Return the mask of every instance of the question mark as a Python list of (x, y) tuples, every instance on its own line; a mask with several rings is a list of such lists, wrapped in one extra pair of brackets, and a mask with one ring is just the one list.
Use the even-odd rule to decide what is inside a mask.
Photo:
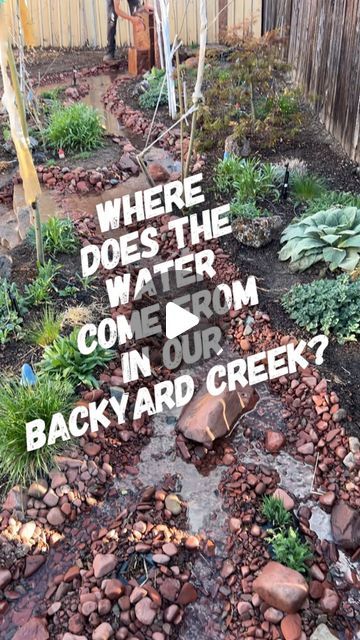
[(318, 343), (321, 345), (317, 348), (315, 362), (316, 365), (320, 365), (323, 364), (324, 359), (323, 358), (323, 354), (329, 343), (329, 339), (327, 336), (323, 335), (318, 335), (311, 339), (308, 345), (311, 349), (312, 348)]

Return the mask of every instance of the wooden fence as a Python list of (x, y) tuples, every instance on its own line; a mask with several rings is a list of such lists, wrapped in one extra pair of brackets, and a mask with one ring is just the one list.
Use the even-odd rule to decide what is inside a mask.
[(321, 120), (329, 131), (336, 137), (353, 160), (360, 161), (360, 0), (264, 0), (263, 15), (263, 30), (268, 31), (275, 28), (288, 29), (288, 43), (286, 49), (286, 56), (293, 67), (295, 80), (304, 90), (305, 94), (313, 100)]
[[(106, 0), (27, 0), (32, 20), (36, 46), (43, 47), (62, 47), (67, 48), (88, 46), (94, 48), (102, 48), (106, 46), (107, 34)], [(254, 35), (261, 35), (261, 18), (262, 0), (207, 0), (209, 29), (209, 43), (218, 43), (220, 31), (233, 27), (243, 25), (251, 29)], [(190, 45), (198, 42), (199, 22), (199, 0), (170, 0), (170, 18), (172, 38), (177, 32), (185, 44)], [(123, 20), (119, 20), (117, 37), (119, 46), (129, 44), (131, 40), (129, 23)], [(12, 11), (12, 31), (16, 41), (17, 35), (16, 0), (9, 0)], [(122, 0), (123, 8), (127, 6), (126, 0)]]

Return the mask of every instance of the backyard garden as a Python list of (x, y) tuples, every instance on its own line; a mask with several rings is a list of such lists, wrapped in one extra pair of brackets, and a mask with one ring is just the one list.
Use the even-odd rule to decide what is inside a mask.
[[(40, 186), (34, 210), (27, 206), (23, 179), (19, 174), (18, 149), (6, 108), (0, 114), (0, 469), (1, 489), (0, 536), (0, 636), (6, 640), (159, 640), (176, 639), (353, 640), (360, 637), (360, 368), (360, 171), (320, 123), (310, 104), (291, 80), (291, 67), (284, 61), (281, 38), (275, 32), (258, 39), (229, 34), (223, 44), (206, 48), (201, 105), (176, 125), (169, 114), (166, 72), (155, 68), (136, 78), (127, 73), (125, 50), (109, 71), (98, 51), (29, 54), (26, 66), (27, 101), (24, 116), (35, 176)], [(144, 339), (152, 352), (153, 377), (126, 383), (121, 363), (122, 346), (107, 350), (99, 346), (89, 355), (80, 354), (77, 338), (82, 325), (133, 313), (132, 302), (109, 309), (105, 283), (110, 273), (102, 266), (96, 275), (83, 277), (79, 252), (89, 244), (101, 246), (105, 239), (119, 237), (123, 230), (102, 233), (95, 208), (98, 204), (183, 178), (188, 165), (189, 175), (203, 174), (205, 203), (190, 213), (230, 202), (231, 235), (192, 245), (187, 234), (187, 251), (214, 250), (216, 282), (229, 283), (255, 275), (260, 304), (230, 311), (219, 320), (224, 339), (222, 363), (324, 335), (329, 339), (321, 365), (316, 364), (316, 350), (307, 349), (308, 367), (247, 389), (239, 407), (234, 407), (226, 390), (222, 396), (225, 430), (217, 414), (218, 435), (210, 445), (204, 433), (210, 421), (206, 402), (195, 406), (192, 419), (197, 433), (193, 439), (179, 409), (167, 409), (162, 415), (132, 417), (138, 387), (175, 379), (188, 369), (183, 363), (173, 372), (161, 360), (162, 338)], [(83, 417), (113, 396), (119, 401), (128, 393), (128, 419), (120, 425), (113, 410), (105, 409), (101, 428), (90, 429), (84, 418), (76, 439), (64, 435), (34, 451), (28, 451), (24, 424), (40, 418), (48, 432), (53, 414), (69, 416), (75, 406)], [(189, 110), (200, 64), (198, 47), (180, 47), (175, 74), (178, 108), (182, 116)], [(182, 254), (169, 224), (175, 215), (165, 214), (151, 221), (158, 231), (161, 260), (172, 260)], [(140, 260), (129, 266), (118, 265), (111, 275), (136, 277), (143, 265)], [(192, 368), (197, 390), (202, 389), (207, 362)], [(147, 221), (128, 225), (127, 232), (142, 233)]]

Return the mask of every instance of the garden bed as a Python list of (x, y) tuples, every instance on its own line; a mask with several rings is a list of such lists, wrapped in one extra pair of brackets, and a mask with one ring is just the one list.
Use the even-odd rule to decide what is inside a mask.
[[(324, 622), (340, 638), (353, 639), (358, 627), (359, 542), (357, 528), (360, 504), (357, 430), (359, 382), (359, 343), (330, 344), (325, 354), (325, 365), (319, 370), (314, 364), (274, 383), (259, 385), (256, 403), (240, 416), (231, 435), (215, 442), (213, 449), (190, 441), (177, 431), (179, 415), (174, 411), (148, 421), (130, 419), (119, 427), (111, 414), (110, 428), (80, 438), (57, 459), (60, 469), (43, 474), (41, 482), (31, 485), (24, 494), (18, 488), (9, 493), (1, 513), (1, 572), (0, 627), (4, 639), (33, 637), (71, 640), (78, 635), (95, 640), (104, 638), (151, 640), (203, 638), (233, 640), (240, 638), (308, 638)], [(223, 283), (255, 274), (261, 301), (258, 307), (225, 316), (222, 328), (227, 340), (224, 361), (286, 344), (306, 335), (284, 313), (280, 299), (295, 283), (309, 283), (325, 273), (323, 265), (295, 275), (278, 258), (281, 233), (295, 215), (291, 192), (287, 201), (264, 197), (259, 204), (281, 217), (282, 225), (268, 245), (258, 250), (242, 246), (234, 239), (200, 245), (216, 250), (216, 272)], [(352, 165), (328, 139), (307, 110), (302, 108), (303, 124), (290, 143), (273, 145), (271, 150), (256, 149), (259, 160), (275, 162), (290, 156), (306, 161), (309, 172), (325, 178), (330, 188), (360, 193), (359, 182)], [(307, 545), (311, 555), (303, 565), (295, 562), (293, 568), (304, 570), (307, 582), (297, 573), (294, 590), (300, 585), (308, 597), (287, 611), (270, 589), (284, 578), (272, 564), (267, 594), (258, 586), (259, 575), (271, 560), (289, 564), (289, 558), (278, 555), (269, 539), (272, 517), (263, 511), (264, 499), (280, 487), (287, 514), (277, 533), (286, 538), (291, 524), (297, 536), (297, 549)], [(80, 271), (78, 252), (55, 256), (62, 272), (54, 279), (48, 303), (58, 316), (70, 306), (94, 307), (99, 317), (106, 315), (104, 292), (105, 271), (85, 289), (75, 274)], [(142, 113), (133, 95), (134, 82), (119, 79), (110, 87), (104, 101), (136, 135), (127, 139), (140, 149), (152, 117), (148, 110)], [(100, 389), (75, 384), (78, 403), (83, 406), (124, 391), (118, 351), (107, 364), (93, 370)], [(78, 243), (101, 243), (94, 206), (97, 195), (96, 187), (76, 203), (71, 197), (64, 206), (74, 223)], [(18, 376), (25, 361), (35, 366), (44, 354), (40, 346), (30, 348), (22, 340), (8, 342), (0, 349), (1, 368)], [(37, 276), (33, 249), (23, 244), (12, 252), (12, 279), (22, 292)], [(230, 130), (225, 129), (215, 152), (197, 151), (206, 186), (206, 204), (213, 206), (219, 199), (214, 188), (214, 176)], [(174, 255), (174, 234), (167, 229), (168, 215), (160, 219), (162, 259)], [(44, 304), (32, 306), (24, 321), (24, 327), (41, 320)], [(143, 188), (140, 177), (134, 177), (120, 185), (124, 192)], [(167, 138), (166, 146), (179, 157), (178, 133)], [(165, 107), (161, 107), (156, 125), (160, 132), (168, 122)], [(174, 375), (159, 365), (156, 369), (157, 379), (171, 379)], [(98, 156), (96, 150), (83, 168), (91, 174)], [(199, 388), (204, 380), (204, 366), (194, 375)], [(78, 287), (64, 299), (58, 293), (67, 286)], [(343, 538), (338, 531), (346, 517), (350, 524)], [(76, 172), (77, 160), (72, 156), (69, 171)], [(60, 334), (67, 339), (72, 328), (64, 327)], [(139, 383), (129, 387), (132, 402)]]

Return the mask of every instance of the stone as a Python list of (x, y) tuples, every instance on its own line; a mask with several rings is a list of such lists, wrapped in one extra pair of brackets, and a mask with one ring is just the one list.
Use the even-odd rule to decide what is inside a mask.
[(58, 504), (59, 500), (59, 498), (53, 489), (51, 488), (46, 494), (43, 499), (43, 501), (49, 508), (54, 507)]
[(346, 550), (352, 551), (357, 549), (360, 544), (360, 511), (357, 511), (351, 507), (344, 501), (339, 501), (333, 508), (331, 514), (331, 526), (333, 538), (335, 542)]
[(159, 554), (161, 553), (157, 554), (154, 554), (152, 557), (153, 561), (157, 564), (164, 565), (168, 564), (170, 561), (170, 557), (164, 554)]
[(102, 588), (104, 589), (104, 593), (107, 598), (111, 600), (117, 600), (124, 592), (124, 586), (119, 580), (115, 579), (110, 579), (105, 581), (105, 586), (103, 582)]
[(52, 507), (49, 511), (47, 515), (47, 520), (51, 525), (55, 526), (59, 526), (64, 523), (65, 519), (63, 514), (61, 510), (57, 507)]
[(187, 582), (182, 587), (179, 595), (177, 600), (177, 604), (181, 606), (185, 606), (196, 601), (198, 597), (197, 591), (191, 583)]
[(113, 554), (97, 554), (94, 559), (93, 564), (94, 575), (97, 579), (103, 577), (109, 573), (114, 570), (118, 563), (117, 557)]
[(66, 633), (65, 633), (62, 639), (63, 640), (86, 640), (88, 639), (84, 636), (82, 636), (76, 635), (68, 632)]
[(33, 482), (30, 486), (28, 490), (28, 496), (41, 501), (47, 492), (48, 488), (48, 484), (46, 480), (45, 479), (41, 479), (36, 482)]
[(215, 440), (229, 433), (235, 424), (243, 414), (251, 410), (255, 406), (258, 397), (256, 392), (253, 387), (247, 387), (243, 388), (238, 385), (237, 389), (233, 391), (229, 391), (227, 387), (220, 396), (213, 396), (208, 393), (205, 383), (190, 403), (184, 407), (178, 422), (178, 430), (187, 438), (211, 448)]
[(281, 488), (277, 488), (273, 494), (274, 497), (276, 497), (282, 501), (286, 510), (289, 511), (293, 510), (295, 503), (291, 496), (282, 489)]
[[(270, 217), (264, 217), (252, 219), (239, 217), (232, 222), (232, 231), (234, 236), (238, 242), (246, 246), (254, 248), (259, 248), (268, 245), (271, 241), (275, 232), (282, 226), (282, 217), (274, 215)], [(241, 155), (245, 155), (243, 151)]]
[(229, 528), (232, 533), (234, 533), (238, 532), (241, 528), (241, 520), (237, 518), (231, 518), (229, 522)]
[(180, 582), (174, 578), (166, 578), (160, 586), (159, 590), (162, 596), (166, 599), (174, 603), (178, 594), (180, 589)]
[(66, 572), (63, 579), (65, 583), (70, 583), (75, 579), (80, 576), (80, 570), (78, 566), (74, 565), (75, 566), (70, 567)]
[(336, 499), (336, 495), (335, 492), (330, 491), (320, 496), (319, 502), (324, 506), (326, 506), (331, 507), (334, 503)]
[(177, 495), (173, 494), (170, 494), (166, 497), (165, 502), (165, 506), (168, 511), (173, 515), (176, 516), (180, 514), (182, 509), (181, 502)]
[(282, 449), (285, 443), (285, 437), (283, 433), (270, 430), (267, 430), (265, 436), (265, 448), (268, 452), (272, 453), (276, 453)]
[(336, 592), (331, 589), (326, 588), (320, 601), (320, 605), (323, 610), (330, 615), (334, 615), (338, 609), (340, 604), (340, 598)]
[(138, 621), (142, 624), (146, 626), (151, 626), (155, 619), (156, 615), (156, 611), (153, 607), (152, 600), (148, 597), (146, 597), (141, 600), (135, 605), (135, 615)]
[(235, 569), (234, 565), (233, 564), (230, 560), (225, 560), (223, 563), (220, 573), (221, 577), (225, 579), (227, 578), (234, 573)]
[(148, 167), (148, 172), (150, 176), (154, 181), (156, 183), (167, 183), (170, 178), (170, 174), (165, 167), (158, 163), (151, 163)]
[(297, 448), (298, 453), (299, 453), (303, 455), (312, 455), (314, 452), (314, 445), (312, 442), (308, 442), (302, 445)]
[(255, 580), (253, 584), (253, 589), (268, 605), (287, 613), (297, 613), (304, 603), (308, 595), (308, 586), (306, 580), (299, 572), (284, 566), (277, 562), (270, 561), (264, 568), (261, 574)]
[(24, 489), (17, 485), (11, 489), (7, 495), (5, 502), (3, 504), (3, 510), (7, 510), (7, 511), (11, 512), (15, 510), (17, 511), (21, 511), (25, 512), (27, 508), (27, 502), (28, 498), (27, 493)]
[(1, 569), (0, 572), (0, 589), (4, 589), (11, 581), (12, 580), (12, 576), (11, 572), (7, 569)]
[(164, 620), (169, 623), (172, 623), (176, 618), (180, 610), (178, 606), (174, 604), (165, 609), (164, 614)]
[(28, 555), (26, 558), (26, 561), (24, 575), (25, 578), (29, 577), (38, 571), (40, 567), (44, 564), (46, 560), (46, 556), (44, 555), (36, 555), (32, 556)]
[(264, 615), (264, 619), (269, 622), (273, 624), (277, 624), (282, 620), (283, 616), (283, 612), (275, 608), (271, 607), (265, 611)]
[(337, 636), (333, 634), (325, 624), (320, 624), (315, 630), (311, 636), (310, 635), (310, 640), (338, 640)]
[(240, 601), (237, 606), (237, 611), (239, 616), (241, 620), (249, 619), (253, 614), (253, 608), (251, 603), (250, 602)]
[(108, 640), (113, 636), (114, 632), (110, 624), (106, 622), (100, 624), (94, 631), (92, 635), (92, 640)]
[(49, 634), (47, 628), (47, 624), (45, 620), (41, 618), (34, 617), (30, 619), (27, 623), (17, 630), (12, 640), (49, 640)]
[(163, 553), (168, 556), (171, 557), (172, 557), (178, 554), (178, 548), (176, 544), (172, 543), (165, 543), (162, 548)]
[(285, 640), (300, 640), (302, 632), (302, 628), (301, 619), (299, 614), (291, 614), (284, 617), (281, 622), (281, 630), (283, 634)]
[(29, 543), (33, 536), (35, 532), (36, 528), (36, 524), (34, 521), (30, 521), (22, 525), (22, 526), (19, 531), (19, 535), (23, 543)]

